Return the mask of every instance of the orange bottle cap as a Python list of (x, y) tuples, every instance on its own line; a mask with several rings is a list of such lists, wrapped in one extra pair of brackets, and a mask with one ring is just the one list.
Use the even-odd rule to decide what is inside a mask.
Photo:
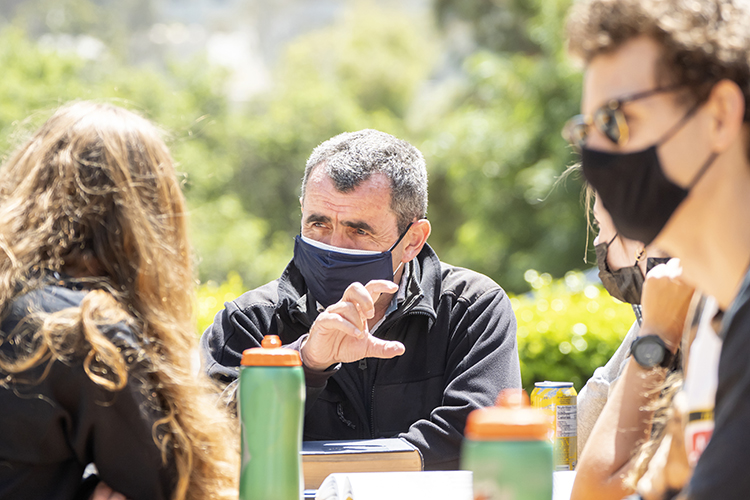
[(467, 438), (478, 441), (505, 440), (544, 440), (548, 438), (551, 423), (548, 415), (541, 410), (529, 407), (529, 397), (523, 389), (507, 389), (502, 391), (498, 397), (496, 406), (478, 409), (471, 412), (467, 419), (465, 433)]
[(243, 351), (241, 366), (301, 366), (301, 359), (298, 351), (292, 349), (280, 347), (282, 344), (280, 338), (276, 335), (266, 335), (261, 344), (262, 347), (250, 348)]

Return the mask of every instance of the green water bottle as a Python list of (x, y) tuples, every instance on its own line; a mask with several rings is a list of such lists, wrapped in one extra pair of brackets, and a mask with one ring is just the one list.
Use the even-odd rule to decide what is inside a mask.
[(522, 389), (504, 390), (500, 395), (496, 406), (474, 410), (468, 415), (461, 455), (461, 469), (473, 471), (473, 491), (475, 499), (490, 500), (551, 500), (553, 487), (553, 449), (548, 437), (549, 417), (540, 410), (529, 407), (528, 396)]
[(303, 480), (300, 454), (302, 439), (305, 393), (305, 382), (299, 353), (292, 349), (282, 348), (280, 338), (275, 335), (267, 335), (262, 342), (262, 347), (248, 349), (243, 352), (240, 371), (238, 395), (242, 450), (239, 493), (239, 500), (300, 500), (303, 496)]

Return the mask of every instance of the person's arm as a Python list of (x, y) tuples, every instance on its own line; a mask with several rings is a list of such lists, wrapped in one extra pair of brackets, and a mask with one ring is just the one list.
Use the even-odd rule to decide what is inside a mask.
[[(308, 410), (326, 386), (328, 380), (338, 369), (339, 363), (355, 361), (367, 357), (390, 358), (404, 353), (404, 347), (400, 342), (386, 341), (372, 336), (367, 329), (367, 319), (373, 317), (375, 300), (382, 293), (394, 293), (398, 287), (391, 281), (375, 280), (365, 285), (354, 283), (347, 288), (341, 301), (330, 306), (320, 313), (310, 328), (309, 332), (284, 346), (300, 351), (306, 382), (306, 410)], [(238, 376), (242, 352), (249, 347), (259, 347), (265, 334), (279, 334), (279, 325), (274, 325), (274, 308), (270, 303), (241, 309), (235, 301), (225, 303), (225, 308), (217, 314), (213, 323), (203, 334), (200, 345), (203, 369), (213, 378), (229, 384), (228, 393), (233, 394)], [(231, 403), (233, 396), (226, 399)]]
[[(234, 411), (234, 407), (242, 352), (246, 349), (260, 346), (265, 334), (279, 334), (279, 325), (274, 325), (274, 321), (280, 321), (278, 317), (274, 320), (274, 307), (270, 304), (257, 304), (244, 308), (237, 304), (243, 302), (246, 297), (242, 297), (236, 301), (226, 302), (224, 308), (216, 314), (214, 321), (203, 334), (200, 341), (201, 361), (202, 369), (212, 378), (226, 385), (220, 400)], [(308, 410), (326, 386), (328, 380), (340, 367), (335, 365), (325, 370), (313, 370), (303, 364), (306, 386), (306, 410)], [(307, 335), (303, 336), (285, 346), (299, 351)]]
[[(589, 437), (589, 442), (579, 459), (571, 500), (619, 500), (633, 491), (624, 486), (623, 481), (632, 466), (633, 453), (638, 445), (649, 437), (653, 412), (647, 409), (659, 395), (659, 389), (665, 380), (666, 368), (644, 369), (631, 357), (610, 396)], [(644, 283), (642, 296), (643, 320), (641, 335), (658, 334), (673, 353), (677, 350), (693, 289), (678, 281), (681, 271), (678, 260), (674, 259), (669, 263), (655, 267), (649, 274)]]
[(458, 468), (460, 447), (467, 415), (475, 409), (493, 405), (498, 394), (503, 388), (519, 388), (521, 384), (519, 362), (516, 341), (516, 321), (509, 299), (500, 288), (487, 292), (468, 308), (463, 317), (456, 321), (456, 331), (452, 332), (451, 351), (448, 355), (442, 404), (431, 412), (429, 419), (420, 420), (411, 425), (408, 431), (399, 435), (419, 448), (423, 455), (425, 468), (436, 470)]
[(634, 322), (621, 344), (607, 363), (602, 367), (597, 368), (592, 376), (578, 394), (577, 401), (577, 448), (580, 455), (583, 451), (593, 428), (609, 397), (610, 392), (621, 375), (626, 365), (630, 347), (634, 339), (638, 336), (640, 329), (638, 323)]
[(658, 389), (665, 379), (666, 370), (659, 368), (647, 370), (641, 367), (631, 356), (622, 375), (613, 390), (589, 437), (589, 443), (578, 461), (576, 477), (571, 495), (571, 500), (619, 500), (633, 491), (624, 486), (623, 481), (630, 469), (632, 454), (637, 445), (647, 439), (650, 433), (652, 412), (646, 409), (658, 396)]
[(231, 383), (239, 377), (239, 368), (243, 351), (248, 348), (259, 347), (265, 334), (278, 334), (277, 327), (272, 330), (272, 320), (274, 313), (273, 305), (260, 305), (241, 307), (248, 299), (246, 294), (234, 301), (225, 302), (223, 309), (217, 313), (212, 324), (208, 327), (201, 337), (200, 344), (201, 364), (203, 369), (211, 378), (224, 383)]

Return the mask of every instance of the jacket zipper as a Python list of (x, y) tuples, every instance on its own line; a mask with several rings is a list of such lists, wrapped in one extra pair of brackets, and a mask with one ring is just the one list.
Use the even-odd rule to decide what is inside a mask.
[[(397, 320), (407, 316), (414, 315), (418, 315), (425, 316), (429, 318), (434, 316), (425, 311), (415, 310), (407, 310), (399, 316), (394, 318), (389, 322), (384, 322), (378, 329), (384, 328), (391, 325), (389, 323), (395, 322)], [(375, 439), (374, 426), (374, 407), (375, 385), (375, 379), (372, 382), (371, 394), (370, 411), (370, 421), (369, 426), (371, 439)]]
[(373, 380), (373, 384), (371, 392), (371, 408), (370, 429), (370, 434), (372, 439), (376, 438), (375, 437), (374, 430), (374, 401), (375, 385)]

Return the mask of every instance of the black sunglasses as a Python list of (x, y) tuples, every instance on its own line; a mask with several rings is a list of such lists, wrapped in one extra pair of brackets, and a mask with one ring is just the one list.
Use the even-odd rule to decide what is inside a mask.
[(668, 92), (675, 90), (683, 85), (672, 85), (636, 93), (623, 97), (611, 100), (590, 115), (579, 114), (570, 119), (565, 125), (562, 132), (563, 138), (579, 151), (583, 148), (591, 127), (594, 126), (616, 145), (621, 146), (625, 145), (629, 138), (629, 128), (622, 108), (624, 104), (649, 97), (656, 94)]

